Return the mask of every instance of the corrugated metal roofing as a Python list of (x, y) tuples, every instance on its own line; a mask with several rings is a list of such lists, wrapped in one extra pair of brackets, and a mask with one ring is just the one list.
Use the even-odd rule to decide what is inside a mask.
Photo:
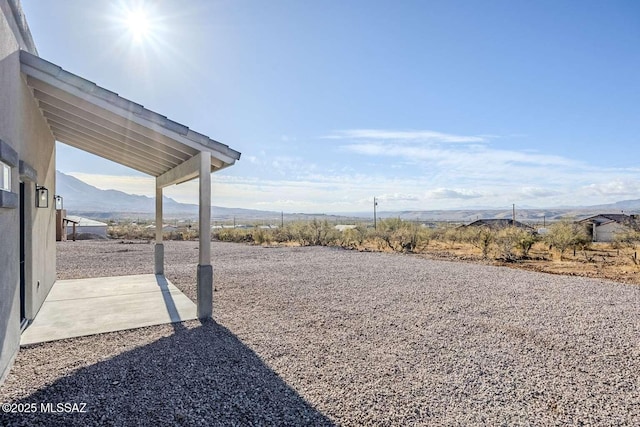
[(210, 152), (212, 172), (232, 165), (240, 158), (240, 153), (208, 137), (124, 98), (35, 55), (20, 51), (21, 70), (56, 140), (147, 174), (157, 177), (181, 164), (201, 152)]

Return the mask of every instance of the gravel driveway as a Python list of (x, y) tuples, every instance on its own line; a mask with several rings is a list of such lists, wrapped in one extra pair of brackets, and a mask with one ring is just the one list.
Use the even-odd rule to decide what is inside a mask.
[[(212, 244), (215, 282), (214, 322), (187, 322), (42, 344), (22, 349), (6, 382), (0, 389), (0, 402), (85, 402), (87, 412), (79, 414), (0, 414), (2, 425), (161, 425), (301, 425), (554, 425), (640, 425), (640, 287), (584, 278), (558, 276), (483, 265), (427, 260), (409, 255), (366, 253), (330, 248), (268, 248), (217, 242)], [(59, 243), (59, 278), (153, 273), (153, 245), (87, 241)], [(196, 242), (165, 242), (166, 275), (191, 298), (195, 299)]]

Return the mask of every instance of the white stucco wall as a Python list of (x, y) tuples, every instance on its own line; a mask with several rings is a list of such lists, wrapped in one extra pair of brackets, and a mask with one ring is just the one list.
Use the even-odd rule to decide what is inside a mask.
[[(32, 50), (29, 42), (24, 40), (9, 0), (0, 0), (0, 138), (17, 152), (20, 159), (35, 169), (38, 175), (37, 184), (47, 187), (51, 198), (55, 192), (55, 142), (44, 119), (20, 73), (19, 49)], [(0, 381), (8, 373), (8, 369), (19, 348), (20, 332), (20, 256), (19, 252), (20, 226), (20, 209), (0, 208), (0, 234), (2, 241), (0, 246)], [(52, 200), (48, 209), (35, 209), (35, 182), (26, 181), (27, 226), (27, 259), (26, 314), (28, 318), (35, 315), (55, 281), (55, 213)], [(18, 193), (20, 189), (19, 167), (12, 169), (12, 193)], [(12, 4), (20, 4), (14, 0)]]

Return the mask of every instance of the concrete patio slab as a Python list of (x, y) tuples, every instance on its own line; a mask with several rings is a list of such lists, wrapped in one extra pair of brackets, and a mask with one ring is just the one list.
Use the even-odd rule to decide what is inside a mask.
[(21, 337), (21, 346), (43, 342), (162, 324), (191, 320), (196, 318), (196, 305), (162, 275), (140, 275), (68, 280), (57, 280), (33, 322), (24, 332)]

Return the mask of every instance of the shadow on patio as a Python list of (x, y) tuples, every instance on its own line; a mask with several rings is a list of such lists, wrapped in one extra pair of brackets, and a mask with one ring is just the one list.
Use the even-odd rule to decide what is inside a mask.
[(116, 276), (80, 279), (57, 280), (33, 322), (23, 333), (21, 339), (22, 346), (44, 342), (103, 333), (196, 319), (196, 305), (168, 280), (163, 275), (144, 274), (140, 275)]
[(64, 414), (5, 414), (2, 425), (235, 425), (333, 425), (329, 419), (308, 403), (261, 360), (258, 356), (227, 329), (211, 320), (192, 328), (174, 327), (175, 333), (147, 345), (130, 350), (90, 366), (82, 368), (17, 401), (24, 403), (66, 402), (75, 403), (86, 402), (86, 413)]

